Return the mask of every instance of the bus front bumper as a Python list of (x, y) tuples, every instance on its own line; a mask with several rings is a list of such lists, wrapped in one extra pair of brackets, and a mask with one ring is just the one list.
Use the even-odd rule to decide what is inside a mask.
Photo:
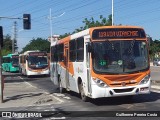
[(151, 85), (150, 79), (146, 84), (133, 86), (119, 87), (111, 87), (103, 88), (98, 86), (94, 84), (92, 87), (92, 93), (91, 98), (95, 98), (108, 97), (124, 96), (132, 95), (145, 94), (149, 94), (150, 92), (150, 87), (151, 89), (150, 85)]
[(48, 75), (49, 73), (49, 69), (44, 69), (46, 70), (36, 71), (27, 71), (27, 75), (30, 75), (28, 76), (33, 75)]

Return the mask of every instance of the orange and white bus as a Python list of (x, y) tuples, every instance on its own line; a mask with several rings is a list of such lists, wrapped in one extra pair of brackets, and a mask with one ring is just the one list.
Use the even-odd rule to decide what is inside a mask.
[(80, 32), (76, 33), (65, 38), (51, 43), (51, 62), (50, 67), (51, 75), (51, 79), (55, 85), (58, 85), (61, 93), (64, 89), (80, 93), (83, 101), (86, 101), (88, 97), (93, 98), (124, 96), (130, 98), (135, 95), (140, 94), (146, 94), (150, 93), (150, 67), (149, 62), (148, 43), (146, 35), (144, 29), (140, 27), (136, 26), (104, 26), (100, 27), (96, 27), (90, 28)]
[(21, 74), (28, 76), (37, 75), (48, 75), (49, 73), (49, 68), (48, 59), (47, 52), (42, 52), (37, 50), (35, 51), (27, 51), (22, 54), (19, 55), (19, 60), (20, 64), (19, 62), (20, 70)]

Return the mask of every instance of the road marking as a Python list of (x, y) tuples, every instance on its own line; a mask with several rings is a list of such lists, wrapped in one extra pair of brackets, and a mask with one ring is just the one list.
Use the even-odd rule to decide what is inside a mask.
[[(51, 94), (48, 92), (44, 91), (45, 94), (47, 94), (52, 97), (58, 101), (60, 101), (61, 103), (65, 102), (53, 94)], [(34, 86), (26, 81), (20, 76), (19, 75), (20, 79), (21, 79), (26, 83), (31, 86), (35, 88), (36, 88), (40, 89), (38, 87)]]
[(50, 111), (48, 110), (43, 110), (46, 111)]
[(62, 98), (68, 99), (72, 99), (70, 97), (66, 96)]
[(62, 103), (65, 102), (59, 98), (55, 96), (53, 95), (55, 94), (51, 94), (49, 92), (45, 92), (46, 94), (50, 94), (49, 95), (50, 96), (59, 101)]
[(151, 85), (151, 89), (158, 89), (156, 90), (160, 89), (160, 86), (155, 85)]
[(129, 104), (127, 108), (128, 109), (132, 108), (133, 107), (135, 106), (133, 104)]
[(136, 105), (132, 104), (121, 104), (123, 105), (118, 105), (121, 107), (126, 109), (130, 109), (134, 107)]
[(151, 89), (152, 92), (160, 93), (159, 89), (153, 89), (155, 88)]
[(59, 97), (65, 97), (65, 95), (60, 93), (52, 93), (55, 95)]

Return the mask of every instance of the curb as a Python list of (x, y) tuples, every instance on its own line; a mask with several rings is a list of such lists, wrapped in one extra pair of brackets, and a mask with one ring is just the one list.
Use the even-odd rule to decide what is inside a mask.
[(158, 90), (160, 90), (160, 80), (151, 80), (151, 89)]
[(155, 85), (151, 85), (151, 89), (158, 90), (160, 90), (160, 86)]

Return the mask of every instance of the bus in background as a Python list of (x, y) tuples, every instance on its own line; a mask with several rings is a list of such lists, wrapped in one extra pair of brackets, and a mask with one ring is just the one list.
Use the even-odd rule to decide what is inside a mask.
[(47, 54), (46, 52), (42, 52), (37, 50), (35, 51), (27, 51), (22, 54), (19, 55), (19, 60), (20, 70), (21, 74), (28, 76), (28, 77), (34, 75), (48, 75), (49, 73), (49, 67)]
[(18, 72), (19, 70), (19, 55), (17, 54), (9, 54), (5, 56), (3, 56), (2, 61), (2, 67), (3, 71), (10, 72)]
[(136, 26), (102, 26), (100, 27), (96, 27), (90, 28), (57, 41), (51, 43), (51, 58), (50, 73), (51, 79), (55, 85), (59, 85), (59, 91), (63, 93), (63, 90), (72, 91), (80, 93), (81, 97), (83, 101), (87, 101), (88, 97), (92, 98), (111, 97), (122, 96), (126, 96), (126, 98), (132, 98), (132, 96), (139, 94), (149, 94), (151, 81), (150, 80), (150, 67), (149, 62), (148, 43), (147, 38), (145, 32), (143, 28)]

